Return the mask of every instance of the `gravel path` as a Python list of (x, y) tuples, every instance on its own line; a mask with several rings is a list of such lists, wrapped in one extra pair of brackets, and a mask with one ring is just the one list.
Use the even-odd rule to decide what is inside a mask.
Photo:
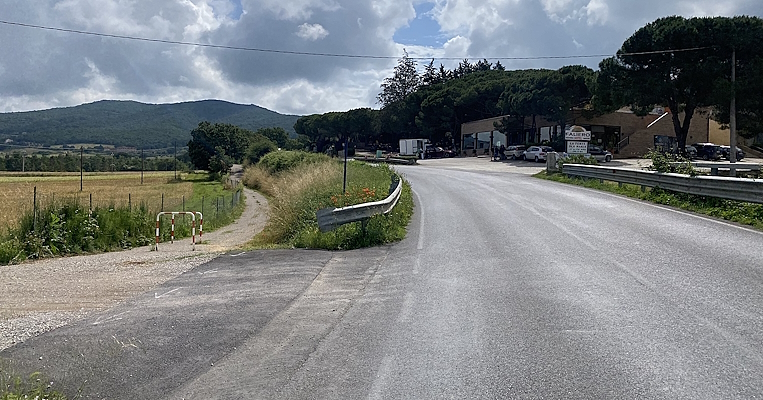
[(159, 251), (153, 251), (153, 245), (119, 252), (40, 260), (17, 265), (0, 266), (0, 350), (83, 317), (90, 312), (109, 308), (128, 298), (146, 291), (216, 257), (223, 252), (234, 250), (247, 242), (263, 229), (268, 219), (268, 202), (263, 196), (249, 189), (243, 189), (246, 206), (243, 215), (234, 223), (213, 232), (204, 233), (194, 252), (191, 239), (177, 240), (173, 243), (159, 243)]

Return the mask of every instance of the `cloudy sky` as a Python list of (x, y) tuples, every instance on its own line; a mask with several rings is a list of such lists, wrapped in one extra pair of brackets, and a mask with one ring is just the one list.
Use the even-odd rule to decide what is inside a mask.
[[(299, 115), (377, 106), (376, 99), (382, 79), (389, 76), (404, 48), (411, 57), (421, 57), (420, 70), (431, 58), (451, 69), (461, 59), (499, 61), (509, 69), (554, 68), (579, 63), (596, 69), (602, 55), (613, 55), (626, 39), (644, 24), (665, 16), (719, 16), (750, 15), (763, 16), (762, 0), (301, 0), (0, 0), (0, 112), (23, 111), (69, 106), (105, 99), (134, 100), (149, 103), (169, 103), (205, 99), (218, 99), (245, 104), (255, 104), (282, 113)], [(112, 36), (89, 35), (70, 31), (98, 33)], [(154, 41), (129, 40), (121, 37), (144, 38)], [(183, 45), (176, 42), (204, 44), (208, 46)], [(543, 58), (594, 55), (598, 57)]]

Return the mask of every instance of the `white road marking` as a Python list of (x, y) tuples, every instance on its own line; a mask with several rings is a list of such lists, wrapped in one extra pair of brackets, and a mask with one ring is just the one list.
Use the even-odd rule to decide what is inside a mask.
[(103, 320), (102, 317), (98, 317), (98, 319), (91, 325), (97, 325), (108, 322), (121, 320), (122, 319), (120, 316), (125, 314), (129, 312), (130, 311), (127, 311), (107, 317)]
[(423, 250), (424, 232), (424, 207), (420, 197), (416, 191), (411, 187), (412, 191), (416, 198), (419, 206), (421, 215), (420, 222), (420, 227), (419, 231), (418, 240), (417, 250)]
[(155, 295), (155, 299), (158, 299), (169, 294), (181, 289), (183, 287), (178, 287), (180, 288), (176, 288), (169, 291), (160, 295), (159, 296), (156, 292)]
[(246, 254), (246, 252), (240, 252), (242, 253), (235, 254), (231, 254), (230, 257), (236, 257)]
[(198, 272), (199, 275), (203, 275), (207, 274), (214, 273), (218, 272), (218, 270), (210, 270), (208, 271), (202, 272)]

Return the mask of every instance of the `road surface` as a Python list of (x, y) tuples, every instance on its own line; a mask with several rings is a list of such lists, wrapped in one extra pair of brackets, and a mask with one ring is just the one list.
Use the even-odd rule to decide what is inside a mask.
[(530, 169), (502, 171), (448, 168), (446, 164), (398, 167), (413, 186), (416, 209), (406, 240), (393, 245), (347, 252), (296, 250), (259, 251), (224, 255), (115, 308), (45, 334), (0, 353), (22, 370), (41, 370), (69, 392), (80, 389), (82, 398), (132, 399), (137, 398), (197, 399), (266, 398), (302, 399), (479, 398), (754, 398), (763, 392), (763, 234), (736, 225), (591, 190), (531, 178)]

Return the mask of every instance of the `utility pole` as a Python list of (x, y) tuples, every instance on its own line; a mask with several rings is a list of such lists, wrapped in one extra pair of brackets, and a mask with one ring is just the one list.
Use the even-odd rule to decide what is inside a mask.
[(736, 135), (737, 128), (736, 113), (736, 90), (735, 86), (736, 76), (736, 62), (735, 49), (732, 53), (732, 71), (731, 75), (732, 89), (732, 96), (730, 108), (730, 138), (729, 159), (730, 163), (736, 163), (737, 159), (736, 144), (737, 146)]
[(177, 149), (176, 140), (174, 143), (174, 178), (176, 182), (177, 180)]
[(144, 171), (144, 163), (145, 159), (144, 156), (144, 149), (141, 149), (141, 185), (143, 185)]

